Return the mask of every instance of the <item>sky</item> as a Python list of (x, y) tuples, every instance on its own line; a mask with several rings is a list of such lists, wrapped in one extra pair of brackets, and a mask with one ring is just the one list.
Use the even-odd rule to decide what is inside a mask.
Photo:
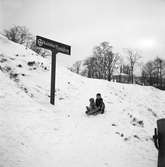
[(9, 28), (14, 25), (19, 25), (26, 26), (34, 34), (43, 36), (47, 38), (67, 44), (72, 46), (72, 52), (71, 56), (60, 54), (58, 54), (57, 59), (59, 62), (65, 65), (71, 65), (75, 60), (84, 59), (92, 54), (93, 47), (104, 41), (109, 42), (113, 47), (115, 52), (119, 52), (124, 55), (123, 48), (139, 49), (145, 61), (156, 56), (165, 57), (165, 0), (0, 0), (0, 29), (1, 33), (5, 29)]

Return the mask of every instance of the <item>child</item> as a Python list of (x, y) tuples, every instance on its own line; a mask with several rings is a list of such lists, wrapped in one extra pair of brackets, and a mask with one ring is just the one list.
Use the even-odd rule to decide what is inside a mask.
[(102, 115), (103, 114), (105, 109), (105, 105), (102, 98), (100, 93), (97, 93), (96, 96), (96, 106), (98, 110), (98, 113), (99, 111)]
[(89, 101), (90, 102), (89, 106), (90, 107), (86, 106), (87, 112), (86, 110), (86, 114), (91, 115), (96, 113), (97, 112), (97, 108), (95, 103), (94, 98), (90, 98)]

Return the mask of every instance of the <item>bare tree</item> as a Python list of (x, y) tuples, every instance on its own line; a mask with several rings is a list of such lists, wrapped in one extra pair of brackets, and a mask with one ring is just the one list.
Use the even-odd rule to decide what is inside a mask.
[[(95, 47), (94, 47), (92, 56), (89, 57), (84, 61), (83, 66), (85, 67), (81, 73), (83, 75), (87, 75), (87, 77), (92, 78), (105, 79), (109, 81), (112, 79), (113, 70), (117, 68), (117, 63), (119, 59), (119, 54), (113, 53), (112, 48), (112, 46), (107, 42), (102, 42), (101, 44)], [(76, 69), (78, 69), (75, 71), (78, 71), (79, 64), (74, 64), (72, 68), (73, 68), (72, 71)]]
[(127, 54), (127, 58), (129, 62), (130, 69), (131, 71), (130, 70), (131, 74), (131, 81), (133, 84), (134, 80), (134, 68), (135, 66), (138, 62), (141, 57), (137, 51), (135, 50), (130, 49), (126, 49)]
[(97, 78), (97, 67), (96, 58), (91, 56), (92, 57), (90, 57), (85, 60), (83, 66), (84, 64), (87, 70), (87, 77), (90, 78)]
[(119, 59), (119, 55), (114, 53), (113, 54), (112, 47), (108, 42), (102, 42), (100, 45), (95, 47), (93, 53), (93, 57), (97, 58), (96, 59), (96, 61), (95, 65), (97, 66), (97, 70), (99, 77), (99, 78), (106, 79), (110, 81), (112, 76), (112, 74), (115, 68), (116, 68), (116, 64)]
[[(119, 64), (118, 69), (120, 74), (119, 77), (119, 82), (123, 82), (121, 81), (124, 80), (126, 83), (126, 81), (129, 82), (130, 74), (130, 66), (127, 64), (126, 63), (124, 59), (124, 57), (120, 56), (119, 59)], [(124, 76), (121, 75), (126, 74), (128, 75), (124, 77)], [(123, 77), (124, 79), (122, 79)]]
[(154, 60), (155, 69), (155, 73), (157, 77), (157, 84), (161, 89), (162, 87), (162, 80), (165, 73), (164, 74), (165, 66), (165, 60), (162, 59), (158, 57)]
[(81, 66), (82, 62), (80, 61), (76, 61), (72, 66), (70, 69), (71, 71), (76, 73), (79, 74), (80, 74)]
[(153, 85), (153, 81), (155, 69), (155, 65), (153, 61), (150, 61), (148, 62), (143, 66), (142, 71), (142, 76), (144, 81), (143, 81), (144, 83), (146, 79), (149, 78), (149, 84), (152, 85)]
[(22, 44), (26, 46), (26, 49), (29, 48), (31, 49), (42, 56), (43, 57), (49, 56), (50, 55), (50, 51), (47, 50), (36, 46), (36, 42), (35, 38), (29, 31), (25, 26), (14, 26), (9, 29), (4, 30), (4, 33), (3, 34), (10, 40), (17, 43)]
[(163, 86), (163, 80), (165, 73), (165, 60), (162, 59), (158, 57), (153, 60), (146, 63), (143, 67), (142, 72), (142, 76), (144, 80), (145, 78), (145, 82), (146, 80), (148, 84), (149, 82), (149, 85), (153, 85), (157, 87), (162, 88)]
[(26, 44), (26, 42), (28, 42), (32, 37), (32, 35), (29, 31), (25, 26), (14, 26), (12, 27), (8, 30), (4, 30), (4, 34), (8, 39), (13, 41), (14, 42), (21, 44)]

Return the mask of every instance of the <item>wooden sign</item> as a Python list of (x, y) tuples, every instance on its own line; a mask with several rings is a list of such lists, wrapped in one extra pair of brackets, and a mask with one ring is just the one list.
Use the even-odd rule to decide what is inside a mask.
[(52, 52), (51, 70), (51, 84), (50, 99), (50, 103), (54, 105), (55, 103), (55, 83), (56, 67), (56, 54), (60, 52), (61, 53), (69, 55), (71, 54), (71, 46), (61, 43), (39, 36), (36, 36), (36, 44), (39, 48), (40, 47), (51, 50)]
[(36, 39), (36, 44), (39, 48), (40, 47), (51, 50), (56, 50), (57, 54), (58, 52), (69, 55), (71, 54), (71, 47), (68, 45), (54, 41), (40, 36), (37, 36)]

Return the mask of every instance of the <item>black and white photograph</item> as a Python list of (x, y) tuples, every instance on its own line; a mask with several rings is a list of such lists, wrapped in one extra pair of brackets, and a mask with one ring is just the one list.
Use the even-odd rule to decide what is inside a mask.
[(0, 167), (165, 167), (165, 0), (0, 0)]

